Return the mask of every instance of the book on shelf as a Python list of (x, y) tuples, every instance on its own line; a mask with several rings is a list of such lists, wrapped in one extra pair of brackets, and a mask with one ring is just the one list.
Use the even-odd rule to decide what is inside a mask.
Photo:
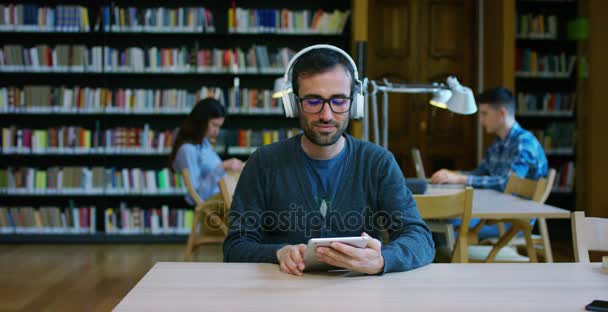
[(118, 208), (106, 208), (104, 211), (104, 230), (106, 234), (122, 234), (126, 235), (143, 234), (151, 234), (155, 235), (168, 234), (186, 234), (190, 233), (193, 223), (194, 213), (192, 209), (180, 208), (171, 208), (167, 205), (163, 205), (159, 208), (142, 208), (138, 206), (128, 207), (126, 203), (121, 202)]
[(271, 90), (254, 89), (233, 87), (229, 90), (227, 111), (231, 114), (276, 114), (278, 115), (283, 114), (283, 108), (278, 99), (273, 98), (273, 91)]
[(42, 44), (30, 48), (19, 45), (4, 45), (0, 51), (0, 71), (7, 72), (66, 72), (89, 73), (159, 73), (172, 74), (201, 73), (266, 74), (282, 74), (290, 59), (296, 52), (286, 47), (269, 50), (267, 46), (255, 45), (245, 50), (240, 48), (222, 49), (217, 48), (196, 50), (183, 45), (179, 47), (154, 47), (147, 48), (137, 47), (117, 48), (106, 46), (65, 45), (61, 44), (54, 47)]
[(0, 4), (0, 31), (52, 32), (88, 32), (90, 29), (88, 8), (84, 6), (71, 5), (43, 6), (36, 4), (24, 4), (11, 3), (7, 4)]
[(311, 10), (268, 9), (249, 9), (237, 7), (232, 7), (228, 9), (228, 29), (229, 33), (265, 33), (288, 34), (342, 34), (344, 30), (351, 12), (349, 11), (334, 10), (333, 12), (327, 12), (321, 9), (315, 11)]
[(573, 153), (575, 144), (575, 136), (576, 128), (574, 122), (552, 122), (544, 129), (531, 131), (538, 139), (547, 154), (563, 154), (565, 155)]
[(522, 115), (538, 113), (539, 114), (551, 115), (551, 113), (573, 113), (575, 109), (576, 97), (576, 93), (531, 93), (519, 92), (517, 95), (517, 113)]
[(0, 207), (0, 234), (92, 234), (96, 233), (97, 225), (96, 206), (82, 206), (78, 207), (71, 203), (69, 207), (43, 206), (35, 208), (33, 207)]
[(516, 34), (516, 38), (527, 39), (557, 39), (558, 35), (558, 19), (556, 15), (546, 15), (542, 14), (534, 15), (529, 13), (527, 14), (518, 14), (518, 20)]
[(1, 147), (1, 154), (103, 154), (110, 153), (167, 154), (170, 150), (177, 133), (177, 129), (163, 131), (150, 129), (149, 125), (145, 124), (143, 128), (127, 127), (120, 127), (102, 130), (98, 121), (95, 129), (87, 129), (75, 126), (64, 126), (55, 128), (41, 129), (18, 128), (14, 126), (7, 128), (2, 128)]
[(516, 59), (515, 63), (516, 77), (528, 77), (551, 78), (567, 78), (571, 77), (575, 67), (576, 55), (568, 55), (564, 52), (558, 53), (541, 53), (528, 48), (516, 48)]
[(213, 13), (209, 9), (202, 7), (190, 7), (168, 8), (164, 7), (148, 8), (109, 6), (102, 6), (99, 10), (98, 17), (94, 27), (95, 31), (114, 32), (146, 32), (159, 33), (164, 32), (175, 33), (184, 32), (215, 33), (215, 28), (214, 24)]
[(6, 87), (0, 87), (0, 112), (11, 113), (11, 112), (46, 113), (113, 113), (122, 114), (145, 113), (189, 113), (194, 105), (203, 98), (213, 97), (225, 105), (224, 92), (221, 88), (204, 86), (194, 91), (182, 89), (136, 89), (120, 88), (116, 89), (85, 87), (76, 86), (72, 87), (59, 87), (39, 85), (28, 85), (21, 87), (10, 86)]
[(559, 166), (557, 171), (552, 190), (559, 192), (563, 192), (567, 193), (571, 192), (574, 186), (575, 166), (573, 161), (569, 161)]
[(292, 128), (288, 129), (259, 130), (245, 129), (222, 129), (216, 139), (215, 150), (219, 153), (225, 153), (235, 155), (248, 155), (252, 153), (259, 147), (281, 141), (296, 135), (302, 131), (296, 128)]
[(186, 190), (180, 174), (170, 172), (168, 168), (153, 170), (148, 170), (137, 168), (93, 167), (52, 167), (45, 169), (40, 169), (29, 167), (24, 167), (0, 169), (0, 192), (7, 194), (42, 195), (118, 195), (122, 194), (145, 195), (178, 195), (185, 194)]

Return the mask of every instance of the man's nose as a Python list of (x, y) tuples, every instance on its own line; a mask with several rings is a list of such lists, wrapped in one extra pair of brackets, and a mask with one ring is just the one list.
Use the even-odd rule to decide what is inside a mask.
[(319, 111), (319, 116), (320, 120), (325, 121), (331, 121), (333, 118), (333, 113), (330, 107), (330, 104), (326, 102), (322, 109), (320, 113)]

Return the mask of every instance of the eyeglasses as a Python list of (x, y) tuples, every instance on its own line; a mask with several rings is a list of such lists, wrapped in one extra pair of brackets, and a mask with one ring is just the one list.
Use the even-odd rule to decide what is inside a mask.
[(302, 110), (306, 113), (314, 114), (319, 113), (323, 110), (325, 103), (329, 103), (328, 104), (332, 112), (340, 114), (347, 113), (350, 109), (350, 104), (353, 97), (338, 96), (330, 98), (314, 97), (305, 97), (301, 98), (296, 95), (296, 99), (300, 102)]

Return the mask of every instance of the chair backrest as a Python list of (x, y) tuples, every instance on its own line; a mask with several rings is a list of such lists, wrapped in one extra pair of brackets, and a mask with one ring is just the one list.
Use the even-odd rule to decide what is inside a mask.
[[(420, 214), (423, 219), (461, 218), (463, 224), (469, 224), (471, 218), (473, 198), (473, 190), (470, 186), (460, 192), (444, 195), (414, 195)], [(468, 246), (467, 239), (469, 226), (461, 226), (458, 230), (458, 239), (455, 247), (452, 252), (452, 262), (468, 262)]]
[(513, 194), (531, 199), (532, 200), (540, 203), (544, 203), (550, 194), (555, 179), (556, 169), (550, 169), (546, 178), (542, 178), (538, 180), (534, 180), (521, 178), (511, 173), (504, 192), (509, 194)]
[(608, 218), (599, 218), (585, 217), (584, 211), (577, 211), (572, 213), (571, 222), (575, 262), (589, 263), (590, 262), (588, 250), (608, 252)]
[(196, 205), (197, 206), (202, 205), (203, 201), (197, 192), (195, 191), (193, 186), (191, 180), (189, 172), (187, 168), (185, 168), (181, 171), (184, 183), (185, 184), (189, 194), (194, 201)]
[(219, 181), (219, 186), (221, 195), (226, 207), (226, 208), (230, 209), (234, 192), (235, 191), (239, 176), (240, 176), (240, 172), (228, 171), (226, 175)]
[(418, 179), (426, 179), (426, 177), (422, 160), (420, 150), (417, 148), (412, 148), (411, 151), (411, 155), (413, 160), (416, 173)]

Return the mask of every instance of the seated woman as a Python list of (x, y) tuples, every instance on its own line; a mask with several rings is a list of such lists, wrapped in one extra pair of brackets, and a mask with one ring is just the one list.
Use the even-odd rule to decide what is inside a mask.
[[(220, 193), (218, 183), (228, 170), (241, 171), (243, 167), (243, 162), (235, 158), (222, 161), (211, 145), (211, 141), (215, 140), (224, 121), (226, 113), (222, 104), (214, 98), (207, 98), (198, 102), (183, 122), (176, 136), (169, 159), (170, 168), (175, 172), (181, 173), (184, 168), (188, 169), (193, 187), (202, 199), (205, 200)], [(186, 194), (185, 201), (191, 205), (195, 204), (190, 195)]]

